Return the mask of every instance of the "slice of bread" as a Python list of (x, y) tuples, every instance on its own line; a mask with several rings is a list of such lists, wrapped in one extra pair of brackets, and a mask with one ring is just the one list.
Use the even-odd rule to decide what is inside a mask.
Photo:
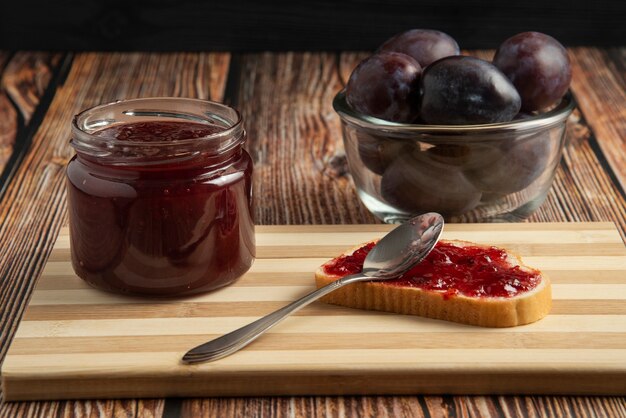
[[(383, 281), (375, 281), (350, 284), (325, 296), (321, 300), (327, 303), (354, 308), (415, 315), (472, 325), (488, 327), (509, 327), (532, 323), (546, 316), (551, 309), (551, 288), (549, 280), (545, 274), (524, 264), (519, 256), (505, 249), (507, 256), (505, 260), (511, 267), (518, 266), (521, 270), (539, 275), (540, 280), (536, 287), (511, 297), (466, 296), (462, 294), (436, 290), (429, 290), (417, 287), (400, 286)], [(325, 267), (330, 265), (341, 256), (350, 255), (366, 243), (350, 250), (321, 266), (316, 273), (316, 284), (318, 288), (341, 278), (341, 276), (326, 273)], [(492, 247), (461, 241), (441, 241), (460, 247), (467, 246), (488, 248)]]

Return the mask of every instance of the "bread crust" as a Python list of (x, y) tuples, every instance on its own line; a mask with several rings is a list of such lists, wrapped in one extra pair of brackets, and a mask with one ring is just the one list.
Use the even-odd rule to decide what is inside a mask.
[[(449, 295), (445, 297), (443, 292), (390, 285), (383, 282), (364, 282), (350, 284), (325, 296), (321, 300), (327, 303), (354, 308), (414, 315), (485, 327), (511, 327), (534, 322), (546, 316), (550, 311), (552, 302), (550, 281), (544, 273), (540, 271), (541, 281), (537, 287), (532, 290), (510, 298), (498, 297), (470, 297), (462, 295)], [(340, 278), (339, 276), (329, 275), (324, 272), (325, 263), (316, 272), (316, 286), (320, 288)], [(519, 256), (506, 250), (511, 262), (525, 269), (529, 269), (522, 261)], [(481, 246), (482, 245), (461, 241), (446, 241), (459, 245)], [(343, 253), (350, 254), (365, 244)]]

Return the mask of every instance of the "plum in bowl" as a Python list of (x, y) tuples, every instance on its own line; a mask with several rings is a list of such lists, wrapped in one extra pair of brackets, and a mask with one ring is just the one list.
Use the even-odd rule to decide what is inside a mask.
[(340, 116), (348, 165), (360, 199), (373, 214), (385, 222), (402, 222), (417, 214), (433, 211), (439, 212), (451, 221), (505, 222), (524, 220), (542, 204), (550, 187), (564, 147), (566, 120), (576, 105), (569, 92), (551, 110), (506, 122), (457, 125), (436, 125), (392, 122), (360, 113), (347, 103), (344, 90), (334, 97), (333, 107)]

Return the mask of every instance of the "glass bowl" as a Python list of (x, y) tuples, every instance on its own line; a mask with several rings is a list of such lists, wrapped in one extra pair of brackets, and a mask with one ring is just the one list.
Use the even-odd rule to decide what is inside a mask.
[(350, 108), (345, 99), (345, 91), (340, 91), (335, 98), (332, 105), (341, 118), (343, 138), (350, 171), (361, 201), (378, 218), (389, 223), (402, 222), (415, 215), (432, 211), (441, 213), (450, 222), (507, 222), (523, 220), (533, 213), (543, 202), (551, 185), (565, 142), (565, 123), (575, 106), (574, 100), (569, 92), (556, 107), (544, 113), (505, 123), (474, 125), (426, 125), (394, 123), (361, 114)]

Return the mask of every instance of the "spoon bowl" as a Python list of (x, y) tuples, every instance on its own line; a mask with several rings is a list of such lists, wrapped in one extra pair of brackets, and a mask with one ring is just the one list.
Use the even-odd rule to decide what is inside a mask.
[(431, 212), (413, 218), (394, 229), (382, 238), (368, 254), (364, 262), (362, 274), (377, 280), (381, 280), (394, 278), (409, 270), (424, 259), (436, 245), (443, 230), (444, 221), (443, 216), (437, 213)]
[(440, 214), (434, 213), (427, 213), (413, 218), (397, 227), (382, 238), (368, 254), (364, 261), (363, 271), (357, 274), (345, 276), (321, 288), (314, 291), (284, 307), (243, 327), (194, 348), (187, 352), (182, 358), (183, 362), (189, 364), (216, 360), (234, 353), (247, 345), (288, 316), (321, 297), (350, 283), (365, 281), (394, 279), (409, 270), (424, 259), (435, 246), (443, 230), (444, 220)]

